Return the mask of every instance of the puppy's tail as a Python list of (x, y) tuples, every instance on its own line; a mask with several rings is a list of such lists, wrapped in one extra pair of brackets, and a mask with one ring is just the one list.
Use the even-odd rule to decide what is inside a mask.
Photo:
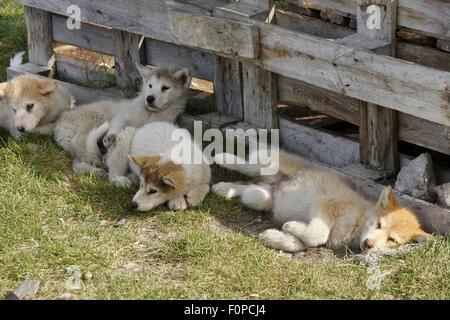
[(109, 122), (104, 122), (100, 127), (92, 129), (89, 133), (86, 142), (86, 150), (91, 153), (100, 155), (101, 153), (97, 143), (100, 138), (104, 135), (105, 135), (109, 128)]

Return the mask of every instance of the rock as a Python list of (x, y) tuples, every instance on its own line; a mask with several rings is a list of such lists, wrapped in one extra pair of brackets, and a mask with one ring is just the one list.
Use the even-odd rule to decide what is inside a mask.
[(32, 150), (35, 151), (40, 150), (38, 149), (43, 148), (39, 145), (34, 143), (27, 143), (26, 146), (27, 147)]
[(142, 270), (142, 266), (140, 266), (137, 264), (133, 262), (129, 262), (131, 263), (126, 264), (123, 266), (126, 270), (130, 270), (136, 272)]
[(450, 208), (450, 182), (449, 182), (442, 185), (435, 187), (434, 190), (437, 197), (438, 203), (445, 207)]
[(126, 221), (127, 220), (123, 218), (119, 220), (114, 226), (114, 227), (118, 227), (124, 224), (125, 224)]
[(92, 273), (88, 271), (89, 272), (84, 273), (83, 278), (85, 280), (91, 280), (93, 276), (92, 277)]
[(66, 292), (62, 294), (59, 298), (61, 300), (69, 300), (71, 298), (71, 294), (68, 292)]
[(40, 282), (35, 280), (26, 280), (22, 281), (18, 288), (7, 298), (10, 300), (21, 300), (25, 298), (33, 298), (36, 294), (38, 290)]
[(259, 295), (257, 294), (250, 294), (249, 297), (252, 298), (256, 298), (254, 299), (259, 298)]
[(434, 200), (434, 191), (433, 189), (436, 185), (436, 180), (431, 157), (428, 153), (424, 153), (410, 162), (407, 166), (401, 168), (395, 184), (395, 189), (403, 193), (431, 202)]

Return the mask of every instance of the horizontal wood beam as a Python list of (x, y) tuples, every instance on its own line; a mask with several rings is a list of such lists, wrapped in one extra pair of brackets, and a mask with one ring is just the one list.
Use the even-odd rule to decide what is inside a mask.
[(194, 15), (194, 14), (169, 9), (168, 14), (170, 30), (173, 34), (178, 43), (188, 46), (209, 50), (238, 57), (253, 59), (259, 57), (259, 36), (257, 26), (248, 23), (231, 21), (211, 17)]

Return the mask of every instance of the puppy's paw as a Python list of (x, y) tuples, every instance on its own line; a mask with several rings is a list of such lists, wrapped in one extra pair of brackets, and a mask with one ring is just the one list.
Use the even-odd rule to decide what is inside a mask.
[(140, 185), (140, 181), (139, 177), (136, 174), (132, 173), (128, 173), (126, 177), (131, 181), (133, 185), (137, 185), (138, 186)]
[(99, 169), (98, 169), (93, 172), (91, 172), (91, 174), (103, 180), (108, 180), (108, 173), (106, 171)]
[(110, 135), (106, 135), (103, 139), (103, 143), (104, 147), (108, 149), (111, 145), (113, 145), (117, 138), (115, 134), (108, 134)]
[(232, 183), (224, 182), (220, 182), (218, 183), (213, 185), (211, 188), (216, 194), (222, 197), (229, 199), (235, 197), (239, 196), (238, 195), (237, 191), (233, 188), (234, 184)]
[(188, 193), (187, 195), (186, 193), (186, 201), (189, 206), (197, 206), (204, 200), (196, 195), (197, 194), (192, 194)]
[(182, 197), (179, 198), (167, 201), (167, 205), (169, 209), (174, 210), (183, 210), (187, 208), (187, 204), (184, 198)]
[(124, 188), (128, 188), (131, 187), (132, 183), (132, 181), (127, 177), (123, 176), (119, 176), (111, 179), (111, 180), (116, 186)]
[(305, 233), (307, 226), (305, 223), (298, 221), (290, 221), (283, 224), (282, 229), (283, 231), (294, 235), (298, 237), (299, 237)]

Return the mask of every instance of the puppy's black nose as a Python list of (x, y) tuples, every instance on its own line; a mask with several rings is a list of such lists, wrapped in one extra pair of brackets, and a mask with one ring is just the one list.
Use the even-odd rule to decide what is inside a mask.
[(368, 249), (372, 249), (373, 247), (373, 245), (367, 238), (364, 242), (364, 248)]
[(17, 130), (21, 132), (25, 132), (25, 128), (23, 126), (19, 126), (18, 125)]
[(147, 99), (147, 103), (150, 105), (153, 104), (154, 100), (155, 102), (155, 97), (153, 96), (147, 96), (146, 101)]
[(138, 206), (137, 202), (133, 201), (131, 201), (131, 206), (133, 209), (137, 209), (139, 205)]

